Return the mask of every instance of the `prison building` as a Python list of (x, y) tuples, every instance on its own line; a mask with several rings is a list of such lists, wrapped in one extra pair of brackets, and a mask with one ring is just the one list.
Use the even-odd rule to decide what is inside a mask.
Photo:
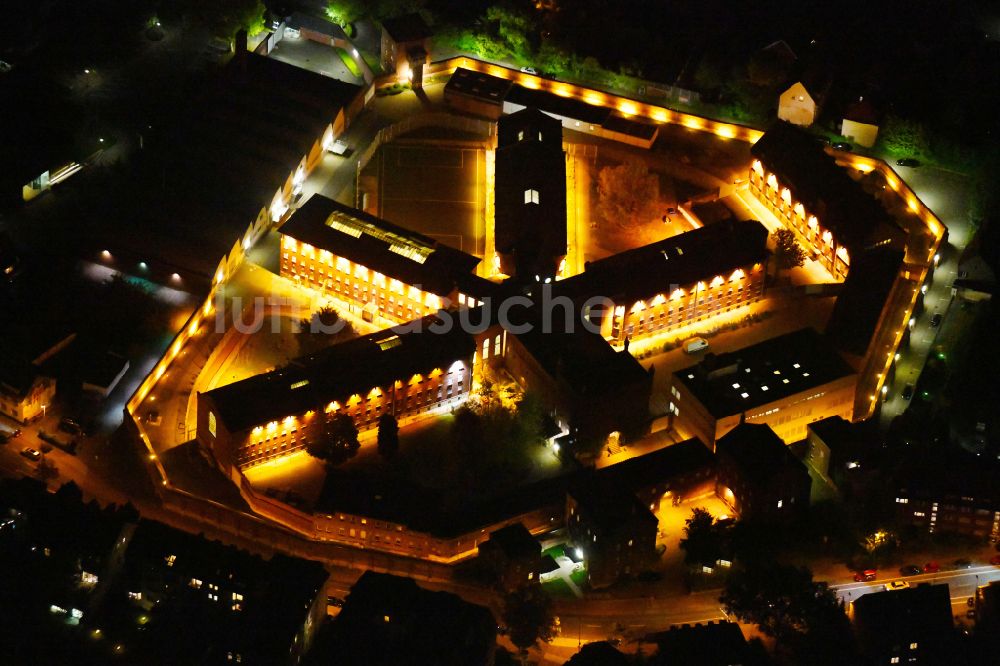
[(405, 322), (434, 313), (457, 299), (456, 281), (473, 272), (479, 259), (415, 232), (407, 230), (359, 210), (344, 205), (320, 195), (314, 195), (280, 228), (281, 242), (280, 276), (345, 303), (350, 311), (366, 321), (389, 325)]

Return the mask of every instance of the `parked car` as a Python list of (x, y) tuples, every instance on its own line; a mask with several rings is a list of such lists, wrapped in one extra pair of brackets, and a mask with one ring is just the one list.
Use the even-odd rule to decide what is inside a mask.
[(59, 423), (59, 429), (70, 434), (75, 435), (79, 434), (82, 429), (79, 423), (75, 420), (65, 416)]
[(990, 560), (990, 564), (996, 566), (1000, 566), (1000, 555), (994, 555)]
[(538, 71), (535, 67), (525, 66), (527, 67), (522, 67), (520, 70), (521, 72), (534, 75), (538, 75)]
[(37, 461), (41, 459), (42, 455), (39, 451), (31, 447), (27, 447), (21, 451), (21, 455), (33, 461)]
[(685, 353), (692, 354), (702, 351), (708, 348), (709, 344), (704, 338), (696, 337), (685, 341), (683, 346)]
[(972, 562), (968, 559), (964, 558), (960, 558), (953, 561), (954, 566), (959, 569), (966, 569), (972, 567)]
[(919, 566), (915, 565), (907, 565), (900, 568), (901, 575), (905, 576), (909, 576), (918, 575), (924, 572)]
[(915, 168), (920, 165), (919, 161), (913, 158), (901, 158), (896, 161), (896, 165), (906, 167)]
[(908, 401), (912, 398), (914, 391), (914, 386), (911, 384), (907, 384), (904, 388), (901, 395), (904, 400)]
[(877, 569), (868, 569), (861, 571), (857, 571), (854, 575), (854, 582), (863, 582), (872, 581), (876, 579), (877, 573)]
[(924, 573), (938, 573), (940, 570), (940, 564), (936, 561), (932, 561), (925, 564), (923, 568)]
[(895, 580), (885, 585), (885, 590), (890, 591), (900, 590), (905, 589), (909, 587), (909, 583), (905, 581), (901, 580)]
[(832, 149), (840, 151), (851, 151), (852, 147), (851, 143), (843, 142), (836, 142), (832, 144)]
[(932, 317), (930, 321), (930, 326), (935, 328), (939, 326), (942, 320), (943, 316), (941, 313), (935, 313)]

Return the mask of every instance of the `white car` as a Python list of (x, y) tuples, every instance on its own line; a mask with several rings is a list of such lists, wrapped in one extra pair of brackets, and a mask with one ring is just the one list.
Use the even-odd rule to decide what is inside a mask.
[(539, 71), (535, 68), (525, 66), (527, 67), (522, 67), (520, 70), (521, 72), (534, 75), (538, 75)]
[(884, 586), (886, 591), (891, 591), (905, 589), (909, 587), (909, 583), (905, 581), (901, 580), (894, 580)]

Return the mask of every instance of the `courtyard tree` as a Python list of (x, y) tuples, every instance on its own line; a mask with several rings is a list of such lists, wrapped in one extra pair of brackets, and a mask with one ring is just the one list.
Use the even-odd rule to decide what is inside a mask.
[(379, 454), (386, 458), (390, 458), (396, 454), (399, 448), (399, 428), (398, 423), (395, 417), (388, 413), (384, 413), (379, 419), (377, 437), (377, 449)]
[(650, 172), (645, 161), (638, 157), (632, 156), (620, 165), (604, 167), (599, 173), (598, 178), (599, 210), (604, 220), (610, 224), (615, 224), (622, 228), (632, 228), (648, 222), (655, 217), (660, 205), (659, 201), (660, 185), (658, 175)]
[(335, 466), (343, 463), (356, 455), (360, 445), (358, 437), (359, 433), (351, 417), (345, 414), (335, 414), (325, 420), (319, 437), (311, 439), (307, 446), (307, 452), (314, 457), (324, 461), (328, 466)]
[(522, 587), (508, 594), (503, 600), (502, 618), (508, 629), (508, 635), (511, 641), (519, 650), (523, 658), (529, 649), (536, 646), (539, 641), (550, 642), (555, 635), (555, 617), (551, 598), (538, 585)]
[(705, 508), (699, 507), (693, 509), (690, 517), (685, 521), (684, 536), (680, 542), (680, 546), (685, 552), (685, 564), (692, 566), (699, 566), (703, 565), (712, 566), (722, 557), (722, 526), (717, 523), (714, 516)]
[(786, 228), (780, 228), (772, 235), (775, 247), (774, 257), (776, 266), (778, 270), (788, 270), (795, 267), (799, 267), (803, 265), (807, 255), (799, 243), (793, 231)]
[(194, 11), (196, 16), (210, 29), (218, 34), (231, 38), (241, 29), (246, 30), (249, 36), (257, 35), (265, 29), (265, 22), (264, 17), (266, 10), (262, 0), (216, 0), (212, 2), (198, 3)]
[(496, 34), (512, 56), (521, 61), (528, 61), (532, 53), (531, 39), (536, 30), (533, 15), (527, 7), (518, 6), (513, 3), (502, 3), (488, 7), (486, 13), (486, 20), (495, 26)]

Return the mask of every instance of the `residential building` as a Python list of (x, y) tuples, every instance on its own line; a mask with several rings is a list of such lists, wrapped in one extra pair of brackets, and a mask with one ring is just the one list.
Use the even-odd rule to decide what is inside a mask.
[(433, 33), (419, 13), (413, 13), (382, 21), (381, 42), (381, 63), (383, 71), (396, 74), (399, 81), (409, 81), (415, 89), (422, 87), (424, 65), (430, 62), (430, 39)]
[(127, 372), (130, 366), (128, 359), (121, 355), (107, 350), (104, 355), (90, 363), (83, 379), (83, 391), (96, 394), (103, 398), (107, 398), (116, 387)]
[(906, 234), (875, 198), (864, 191), (861, 184), (852, 179), (847, 170), (837, 165), (835, 160), (814, 137), (788, 123), (778, 122), (752, 146), (751, 153), (754, 157), (749, 176), (751, 193), (790, 229), (794, 230), (808, 252), (838, 280), (846, 277), (853, 261), (862, 253), (877, 247), (889, 246), (903, 250)]
[(629, 491), (615, 486), (596, 475), (587, 475), (577, 480), (569, 489), (566, 500), (566, 523), (573, 544), (582, 551), (586, 563), (589, 583), (593, 588), (607, 587), (623, 576), (634, 576), (648, 569), (655, 561), (655, 552), (658, 523), (656, 516)]
[[(555, 293), (568, 296), (588, 311), (583, 314), (600, 327), (602, 335), (615, 346), (664, 333), (756, 302), (763, 296), (768, 255), (766, 227), (755, 221), (718, 223), (586, 264), (585, 272), (556, 284)], [(613, 307), (590, 306), (595, 295), (609, 299)]]
[(153, 645), (158, 658), (169, 663), (230, 663), (297, 664), (311, 647), (326, 613), (326, 585), (329, 574), (321, 563), (277, 554), (266, 560), (236, 548), (181, 531), (153, 521), (141, 520), (134, 529), (124, 531), (121, 541), (124, 553), (103, 601), (106, 615), (134, 621), (136, 614), (148, 614), (149, 645)]
[(673, 374), (671, 388), (671, 411), (692, 433), (714, 449), (715, 442), (741, 422), (768, 424), (785, 444), (805, 439), (808, 424), (832, 416), (852, 417), (857, 375), (832, 347), (825, 337), (809, 327), (728, 353), (707, 355), (703, 361)]
[(879, 129), (876, 110), (873, 105), (862, 97), (848, 105), (844, 112), (841, 127), (841, 135), (851, 142), (863, 147), (870, 148), (874, 146)]
[(1, 358), (0, 363), (0, 412), (22, 424), (34, 421), (43, 417), (47, 408), (53, 404), (56, 391), (56, 379), (45, 375), (36, 365), (9, 358)]
[(820, 475), (838, 487), (850, 478), (857, 475), (874, 447), (874, 443), (868, 432), (862, 429), (869, 424), (853, 424), (840, 416), (833, 416), (811, 423), (807, 426), (806, 449), (804, 461)]
[(936, 665), (953, 663), (957, 646), (948, 584), (934, 585), (923, 583), (905, 589), (864, 594), (851, 603), (851, 613), (861, 652), (866, 664), (929, 664)]
[(541, 562), (541, 546), (522, 523), (514, 523), (491, 533), (488, 541), (478, 546), (479, 557), (501, 588), (511, 590), (539, 582)]
[(783, 121), (803, 127), (807, 127), (813, 124), (817, 117), (819, 110), (818, 102), (801, 81), (797, 81), (779, 95), (778, 118)]
[(641, 643), (656, 645), (656, 653), (650, 657), (649, 663), (655, 666), (747, 666), (760, 663), (753, 660), (746, 640), (738, 624), (726, 621), (685, 624), (643, 637)]
[(381, 414), (391, 413), (400, 421), (440, 409), (448, 409), (464, 401), (472, 385), (474, 339), (454, 326), (446, 333), (427, 332), (438, 320), (431, 315), (407, 329), (386, 330), (326, 348), (311, 356), (301, 358), (284, 367), (197, 395), (197, 438), (227, 474), (234, 470), (272, 460), (305, 448), (313, 438), (322, 437), (326, 426), (339, 415), (349, 415), (360, 432), (376, 427)]
[(281, 241), (280, 275), (304, 287), (310, 288), (345, 304), (349, 311), (368, 321), (391, 325), (413, 320), (434, 313), (458, 299), (458, 281), (472, 273), (479, 259), (420, 234), (402, 228), (364, 212), (315, 194), (279, 229)]
[(566, 166), (562, 143), (562, 126), (558, 120), (532, 107), (500, 118), (497, 125), (497, 145), (495, 163), (495, 244), (500, 271), (507, 275), (516, 276), (520, 282), (550, 280), (560, 273), (567, 251)]
[(467, 602), (452, 593), (422, 589), (412, 578), (366, 571), (352, 587), (338, 616), (333, 622), (330, 638), (317, 653), (318, 663), (333, 663), (349, 665), (386, 664), (434, 664), (444, 666), (479, 666), (492, 664), (496, 645), (497, 622), (489, 608)]
[(767, 424), (742, 423), (718, 440), (716, 450), (718, 465), (718, 495), (736, 511), (742, 519), (764, 522), (788, 522), (801, 517), (809, 504), (811, 481), (806, 467)]
[(987, 457), (975, 456), (956, 448), (946, 453), (907, 459), (895, 472), (895, 504), (900, 522), (931, 533), (956, 533), (979, 539), (1000, 537), (1000, 490), (995, 481), (1000, 472), (1000, 463)]

